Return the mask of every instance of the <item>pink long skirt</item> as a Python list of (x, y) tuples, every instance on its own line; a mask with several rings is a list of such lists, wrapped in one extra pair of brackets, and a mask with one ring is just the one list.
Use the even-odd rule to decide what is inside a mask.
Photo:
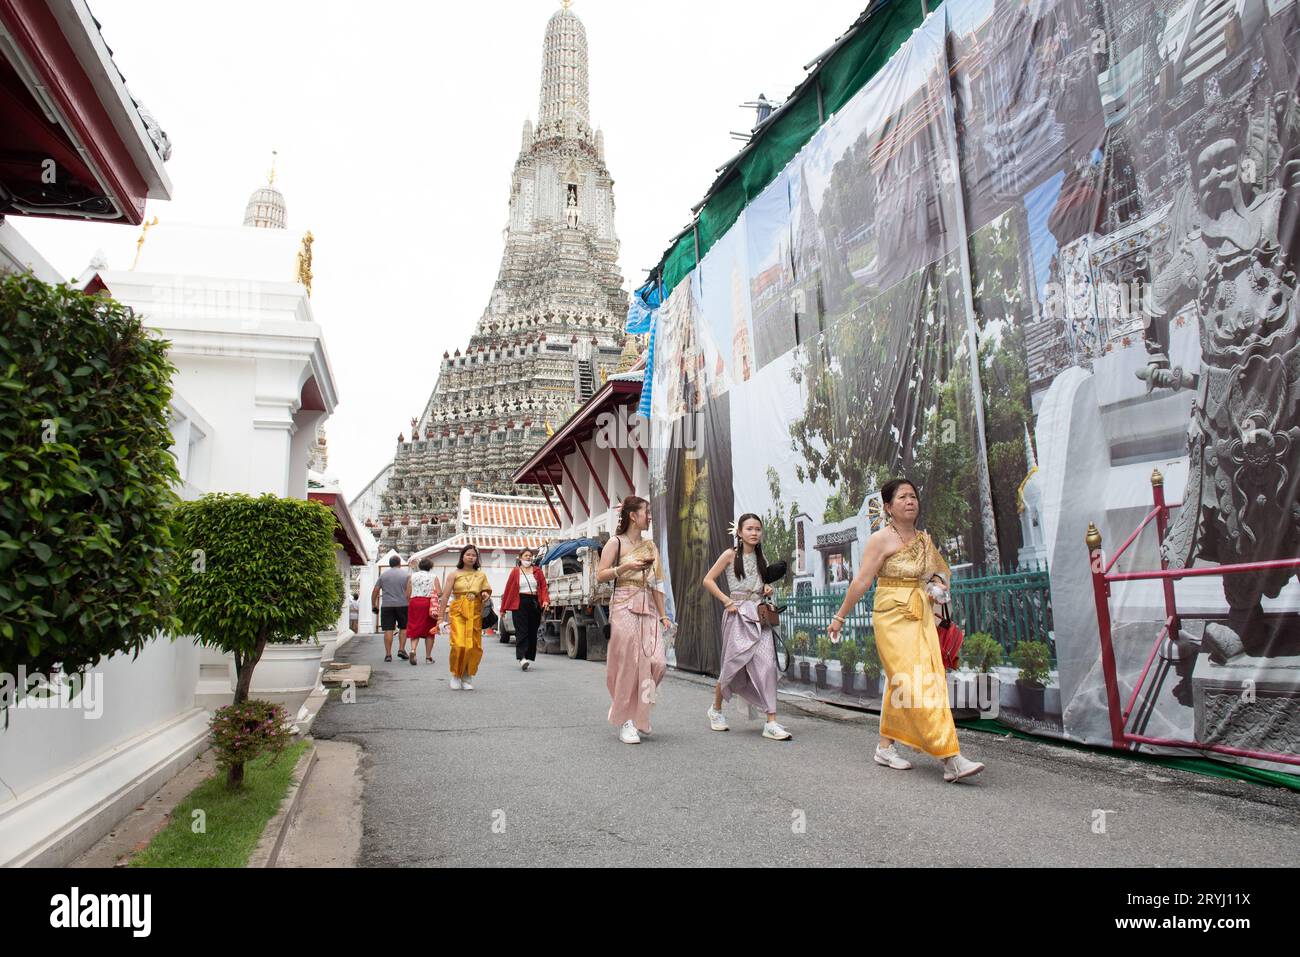
[(610, 637), (607, 653), (607, 686), (611, 699), (608, 721), (618, 727), (631, 719), (639, 731), (651, 730), (650, 717), (658, 687), (666, 672), (666, 654), (656, 605), (648, 589), (622, 586), (616, 589), (610, 604)]

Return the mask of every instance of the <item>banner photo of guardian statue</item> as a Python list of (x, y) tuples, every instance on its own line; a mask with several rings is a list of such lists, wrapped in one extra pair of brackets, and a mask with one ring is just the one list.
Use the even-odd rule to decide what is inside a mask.
[(935, 10), (875, 76), (837, 112), (668, 293), (657, 320), (652, 385), (651, 521), (682, 633), (678, 666), (707, 673), (719, 661), (717, 609), (698, 585), (740, 513), (760, 515), (766, 560), (788, 563), (779, 591), (782, 638), (792, 655), (783, 681), (866, 702), (880, 697), (869, 594), (848, 618), (841, 647), (819, 643), (884, 514), (879, 490), (893, 477), (916, 483), (924, 527), (953, 571), (951, 615), (966, 633), (960, 663), (948, 676), (951, 695), (976, 686), (995, 700), (952, 699), (961, 716), (993, 718), (1027, 732), (1115, 748), (1236, 763), (1276, 774), (1300, 774), (1300, 123), (1300, 4), (1293, 0), (1157, 3), (1146, 0), (950, 0)]

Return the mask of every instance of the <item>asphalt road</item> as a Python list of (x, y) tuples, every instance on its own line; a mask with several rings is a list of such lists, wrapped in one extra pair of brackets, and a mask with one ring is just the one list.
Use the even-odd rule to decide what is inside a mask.
[(791, 743), (762, 739), (760, 722), (745, 719), (743, 706), (730, 707), (731, 732), (711, 732), (705, 715), (712, 684), (697, 676), (670, 674), (661, 688), (653, 720), (655, 735), (636, 746), (623, 745), (605, 718), (608, 705), (603, 664), (543, 655), (527, 674), (518, 670), (512, 648), (489, 636), (475, 691), (452, 691), (447, 684), (445, 640), (435, 649), (436, 665), (383, 664), (381, 636), (363, 636), (350, 643), (338, 657), (375, 666), (373, 682), (350, 705), (331, 699), (315, 722), (314, 737), (356, 743), (364, 750), (360, 864), (370, 866), (760, 865), (829, 866), (1292, 866), (1300, 843), (1300, 794), (1186, 773), (1091, 753), (977, 732), (961, 732), (963, 753), (988, 765), (974, 783), (946, 784), (938, 762), (900, 747), (915, 765), (911, 771), (891, 771), (870, 761), (878, 727), (874, 717), (818, 704), (801, 707), (783, 695), (779, 718), (795, 737)]

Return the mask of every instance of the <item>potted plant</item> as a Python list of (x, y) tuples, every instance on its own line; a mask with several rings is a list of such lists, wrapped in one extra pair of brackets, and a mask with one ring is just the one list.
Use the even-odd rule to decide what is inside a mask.
[(975, 632), (966, 637), (961, 647), (961, 662), (972, 674), (953, 674), (949, 676), (950, 705), (955, 709), (971, 711), (977, 714), (991, 712), (990, 716), (995, 716), (1000, 698), (1000, 680), (994, 671), (995, 667), (1001, 663), (1004, 653), (1002, 646), (992, 635), (982, 632)]
[(817, 687), (821, 689), (828, 689), (827, 673), (828, 669), (827, 662), (832, 656), (832, 644), (828, 635), (820, 635), (817, 640), (817, 656), (819, 660), (815, 666)]
[[(254, 688), (254, 671), (269, 648), (279, 667), (269, 668), (267, 676), (282, 694), (280, 701), (292, 715), (315, 687), (320, 665), (321, 645), (300, 639), (336, 623), (341, 606), (339, 577), (335, 557), (333, 511), (318, 502), (263, 496), (216, 494), (180, 504), (175, 510), (173, 525), (179, 563), (175, 601), (181, 632), (191, 634), (202, 645), (218, 648), (233, 655), (235, 672), (233, 705), (243, 704)], [(244, 763), (238, 760), (230, 765), (227, 780), (232, 789), (242, 787)]]
[(859, 655), (859, 648), (856, 640), (849, 639), (842, 642), (839, 657), (841, 667), (842, 689), (846, 694), (854, 694), (856, 667)]
[(1016, 683), (1020, 700), (1022, 713), (1030, 717), (1043, 718), (1045, 689), (1050, 677), (1049, 651), (1045, 643), (1035, 640), (1019, 642), (1012, 654), (1013, 664), (1020, 669)]
[(807, 655), (810, 644), (811, 637), (808, 631), (799, 631), (795, 633), (793, 649), (795, 654), (800, 657), (799, 664), (800, 679), (806, 683), (811, 683), (811, 667), (809, 662), (801, 656)]
[(864, 636), (862, 654), (864, 677), (866, 681), (866, 692), (873, 697), (881, 692), (880, 683), (883, 674), (883, 670), (880, 660), (878, 650), (873, 633), (869, 633)]

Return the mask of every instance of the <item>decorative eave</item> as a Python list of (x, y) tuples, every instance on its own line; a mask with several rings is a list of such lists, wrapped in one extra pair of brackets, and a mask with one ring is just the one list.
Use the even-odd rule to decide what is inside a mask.
[(11, 63), (47, 126), (25, 145), (41, 155), (60, 156), (70, 175), (102, 196), (102, 210), (64, 208), (60, 211), (36, 211), (21, 204), (8, 212), (31, 215), (59, 215), (77, 218), (141, 224), (146, 198), (171, 199), (171, 184), (155, 146), (84, 0), (48, 3), (43, 0), (0, 0), (0, 57)]
[(367, 565), (370, 561), (367, 544), (360, 528), (343, 498), (341, 493), (332, 491), (308, 490), (307, 495), (308, 500), (318, 501), (329, 507), (336, 517), (335, 540), (344, 547), (352, 565), (357, 566)]
[(615, 410), (621, 406), (635, 406), (641, 395), (642, 381), (626, 372), (619, 377), (611, 376), (591, 398), (512, 475), (514, 484), (543, 484), (537, 480), (544, 473), (546, 481), (558, 486), (562, 481), (562, 471), (558, 465), (552, 467), (551, 460), (559, 461), (573, 447), (593, 434), (598, 427), (598, 419), (602, 413)]

